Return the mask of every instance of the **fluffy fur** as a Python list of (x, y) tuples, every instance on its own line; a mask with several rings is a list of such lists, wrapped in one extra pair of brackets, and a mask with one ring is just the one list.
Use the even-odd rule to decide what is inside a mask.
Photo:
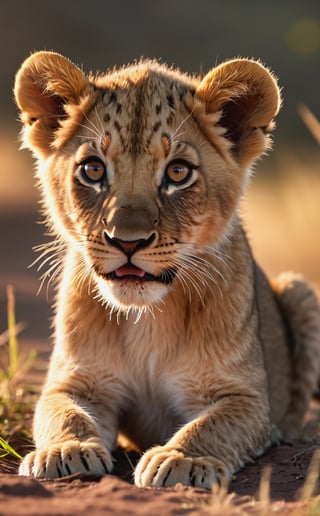
[(289, 273), (269, 282), (253, 258), (238, 215), (238, 206), (249, 177), (251, 164), (269, 147), (268, 133), (281, 102), (275, 77), (259, 62), (243, 59), (228, 61), (210, 71), (204, 78), (191, 77), (148, 60), (95, 77), (87, 75), (60, 54), (38, 51), (24, 62), (16, 77), (15, 96), (23, 118), (23, 144), (32, 150), (38, 162), (37, 177), (42, 191), (47, 223), (57, 238), (43, 253), (44, 263), (49, 264), (49, 276), (59, 276), (55, 325), (55, 342), (46, 383), (36, 409), (34, 424), (35, 450), (24, 458), (19, 473), (39, 477), (58, 477), (82, 470), (102, 474), (112, 471), (112, 451), (120, 434), (144, 452), (134, 473), (137, 486), (168, 486), (179, 482), (208, 488), (229, 479), (244, 463), (262, 452), (274, 438), (295, 438), (319, 376), (320, 330), (319, 306), (313, 289), (301, 278)]

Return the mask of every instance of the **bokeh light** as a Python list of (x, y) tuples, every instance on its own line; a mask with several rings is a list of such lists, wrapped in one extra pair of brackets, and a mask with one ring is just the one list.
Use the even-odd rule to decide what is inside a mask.
[(320, 52), (320, 21), (310, 18), (302, 18), (291, 24), (286, 34), (286, 43), (289, 49), (296, 54), (303, 55), (308, 55)]

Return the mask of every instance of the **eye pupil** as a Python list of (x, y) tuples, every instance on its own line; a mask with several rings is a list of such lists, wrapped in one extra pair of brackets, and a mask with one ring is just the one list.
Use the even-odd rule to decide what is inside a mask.
[(187, 169), (186, 167), (182, 167), (177, 166), (173, 167), (173, 172), (178, 175), (178, 174), (180, 175), (184, 175)]
[(90, 183), (101, 182), (105, 178), (106, 174), (106, 170), (105, 166), (101, 161), (96, 159), (92, 159), (85, 162), (81, 164), (80, 173), (81, 171), (82, 178), (86, 181)]
[(166, 179), (169, 183), (174, 184), (182, 184), (188, 181), (193, 171), (193, 167), (188, 163), (183, 162), (173, 162), (168, 165), (166, 169)]

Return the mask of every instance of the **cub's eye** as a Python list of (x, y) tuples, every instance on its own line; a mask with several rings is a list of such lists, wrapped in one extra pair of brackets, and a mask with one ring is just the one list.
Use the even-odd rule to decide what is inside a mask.
[(103, 162), (97, 158), (89, 158), (80, 164), (80, 174), (83, 180), (89, 183), (100, 183), (105, 180), (106, 176), (106, 168)]
[(187, 183), (191, 179), (194, 169), (192, 165), (186, 161), (182, 160), (175, 160), (168, 164), (165, 173), (165, 178), (166, 182), (170, 184), (181, 185)]

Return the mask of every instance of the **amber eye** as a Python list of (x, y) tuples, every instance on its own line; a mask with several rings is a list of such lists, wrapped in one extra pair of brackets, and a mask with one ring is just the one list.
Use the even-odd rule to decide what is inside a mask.
[(89, 183), (95, 183), (104, 181), (106, 177), (106, 168), (103, 162), (96, 158), (89, 158), (80, 165), (80, 169), (81, 175), (84, 180)]
[(171, 161), (167, 167), (165, 172), (165, 176), (166, 182), (173, 184), (180, 185), (184, 184), (191, 178), (193, 171), (193, 166), (186, 161), (182, 160)]

